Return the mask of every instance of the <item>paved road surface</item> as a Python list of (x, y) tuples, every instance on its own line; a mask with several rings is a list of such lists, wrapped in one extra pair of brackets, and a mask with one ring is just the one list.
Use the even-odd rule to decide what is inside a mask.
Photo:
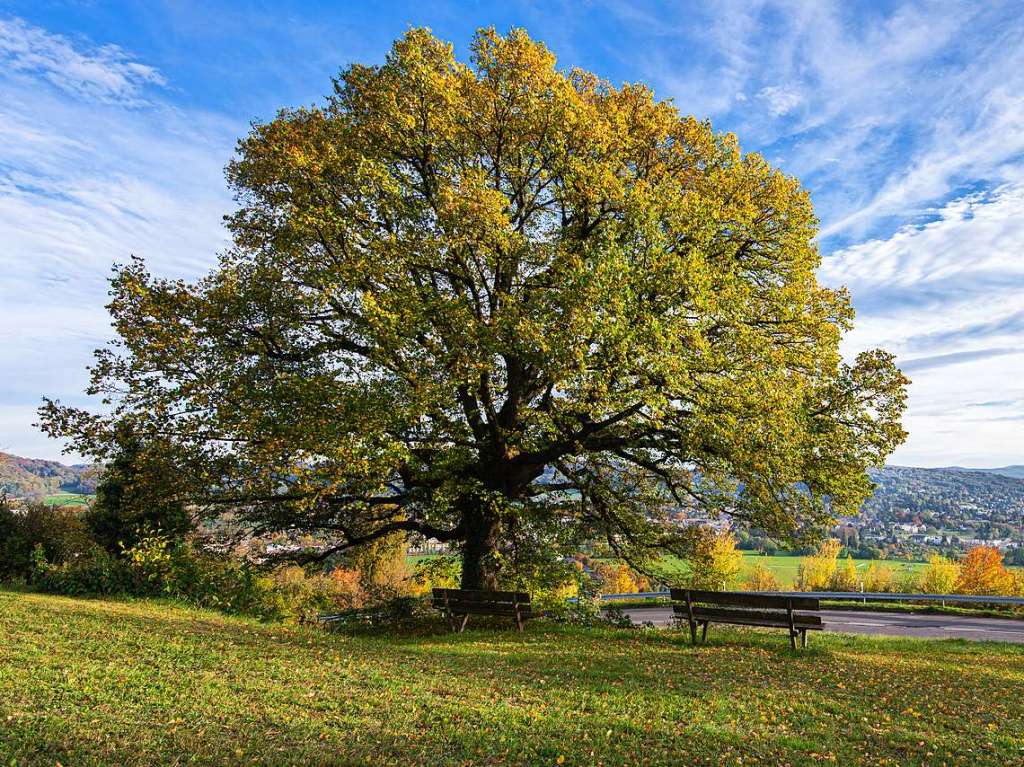
[[(966, 617), (962, 616), (839, 610), (821, 610), (825, 631), (861, 634), (941, 638), (958, 638), (974, 640), (988, 640), (1024, 643), (1024, 620)], [(630, 608), (623, 610), (637, 623), (650, 622), (660, 626), (667, 626), (672, 620), (672, 609), (664, 606), (648, 608)]]

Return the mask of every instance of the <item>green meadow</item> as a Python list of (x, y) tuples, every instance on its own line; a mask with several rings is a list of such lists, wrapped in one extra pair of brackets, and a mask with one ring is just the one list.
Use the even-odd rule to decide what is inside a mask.
[[(744, 551), (742, 560), (738, 586), (742, 587), (743, 580), (758, 565), (763, 565), (773, 572), (784, 588), (790, 589), (795, 586), (802, 557), (798, 555), (781, 554), (777, 555), (761, 555), (756, 552)], [(901, 560), (874, 559), (870, 560), (853, 558), (858, 573), (864, 573), (871, 564), (887, 567), (893, 572), (893, 581), (898, 583), (905, 574), (917, 572), (926, 567), (926, 563)], [(662, 563), (666, 573), (685, 571), (687, 566), (683, 560), (666, 557)], [(837, 560), (840, 567), (845, 567), (845, 555)]]
[(581, 629), (534, 621), (523, 635), (504, 628), (474, 629), (455, 636), (432, 624), (414, 635), (351, 636), (305, 627), (261, 623), (162, 603), (83, 600), (0, 591), (0, 765), (258, 764), (263, 765), (391, 764), (490, 765), (782, 764), (1001, 765), (1024, 764), (1024, 646), (966, 642), (816, 635), (807, 651), (793, 652), (780, 632), (716, 630), (706, 646), (691, 647), (681, 631)]
[(84, 506), (90, 503), (95, 497), (94, 495), (71, 493), (64, 493), (52, 494), (44, 497), (43, 502), (48, 505), (55, 506)]

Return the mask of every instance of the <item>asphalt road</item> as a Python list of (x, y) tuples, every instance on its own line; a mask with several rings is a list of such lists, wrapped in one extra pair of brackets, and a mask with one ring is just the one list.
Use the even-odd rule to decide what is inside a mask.
[[(1024, 643), (1024, 620), (906, 613), (839, 610), (822, 610), (820, 614), (826, 631), (846, 633), (933, 638), (956, 638), (980, 641), (985, 640)], [(630, 608), (623, 610), (636, 623), (650, 622), (658, 626), (668, 626), (672, 620), (672, 610), (668, 607)]]

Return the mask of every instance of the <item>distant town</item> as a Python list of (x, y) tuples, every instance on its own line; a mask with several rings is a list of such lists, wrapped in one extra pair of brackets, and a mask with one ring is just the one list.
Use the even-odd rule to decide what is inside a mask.
[[(993, 469), (887, 467), (869, 472), (876, 489), (857, 516), (841, 517), (832, 533), (854, 557), (861, 559), (902, 559), (922, 561), (935, 552), (953, 557), (981, 544), (1002, 550), (1009, 565), (1024, 565), (1024, 466), (1011, 466)], [(95, 489), (97, 468), (86, 464), (68, 465), (58, 462), (0, 454), (0, 490), (13, 499), (45, 500), (54, 504), (86, 503)], [(739, 549), (773, 554), (781, 550), (777, 542), (754, 531), (736, 530)], [(728, 520), (680, 515), (680, 523), (704, 525), (718, 530), (731, 526)], [(412, 553), (439, 553), (448, 547), (438, 543), (412, 539)]]

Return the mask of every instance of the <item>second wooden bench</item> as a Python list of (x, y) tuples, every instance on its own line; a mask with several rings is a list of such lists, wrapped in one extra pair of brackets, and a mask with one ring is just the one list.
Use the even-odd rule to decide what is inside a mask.
[(697, 643), (697, 628), (702, 627), (702, 641), (706, 641), (707, 629), (710, 622), (719, 623), (788, 629), (792, 647), (796, 649), (796, 642), (798, 635), (804, 648), (807, 643), (807, 631), (822, 630), (821, 616), (810, 613), (819, 611), (819, 600), (815, 598), (782, 594), (743, 592), (724, 592), (682, 589), (672, 589), (670, 593), (676, 618), (689, 624), (692, 642)]
[(434, 608), (442, 611), (453, 631), (463, 632), (470, 615), (507, 616), (515, 618), (519, 631), (523, 631), (523, 623), (532, 616), (532, 611), (529, 593), (519, 592), (434, 588), (432, 604)]

